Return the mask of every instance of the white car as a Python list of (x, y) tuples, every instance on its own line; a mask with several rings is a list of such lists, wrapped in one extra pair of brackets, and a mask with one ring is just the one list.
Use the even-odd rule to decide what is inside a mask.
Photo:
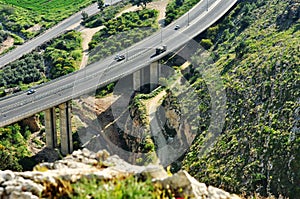
[(116, 55), (114, 59), (117, 61), (121, 61), (125, 59), (125, 56), (123, 55)]
[(27, 95), (28, 95), (32, 94), (36, 92), (36, 90), (31, 88), (32, 89), (27, 90)]

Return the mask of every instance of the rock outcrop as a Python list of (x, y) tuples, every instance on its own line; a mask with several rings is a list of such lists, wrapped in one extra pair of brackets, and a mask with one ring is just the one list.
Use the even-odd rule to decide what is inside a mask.
[(28, 126), (31, 132), (36, 132), (40, 130), (41, 128), (39, 124), (40, 122), (39, 123), (39, 118), (35, 115), (33, 116), (32, 116), (23, 120), (22, 120), (21, 124), (22, 122), (22, 126)]
[(197, 180), (188, 174), (188, 172), (184, 171), (180, 171), (174, 175), (170, 177), (165, 178), (161, 180), (155, 180), (156, 182), (161, 183), (164, 188), (171, 188), (171, 190), (175, 191), (180, 189), (182, 190), (180, 198), (181, 197), (183, 198), (188, 196), (188, 198), (211, 199), (237, 199), (241, 198), (234, 194), (231, 194), (221, 189), (219, 189), (215, 187), (210, 186), (206, 186), (206, 184), (198, 182)]
[(53, 163), (42, 163), (36, 166), (33, 171), (21, 172), (13, 172), (8, 170), (4, 171), (0, 171), (0, 198), (15, 199), (15, 198), (26, 199), (46, 197), (52, 192), (69, 188), (62, 183), (65, 182), (75, 182), (80, 179), (85, 177), (88, 178), (93, 176), (100, 180), (108, 180), (120, 177), (126, 177), (131, 175), (140, 176), (147, 176), (152, 178), (153, 183), (160, 183), (164, 188), (173, 190), (175, 191), (179, 189), (183, 190), (180, 197), (189, 196), (189, 198), (230, 199), (237, 199), (240, 197), (228, 193), (220, 189), (200, 183), (192, 177), (185, 171), (181, 171), (170, 177), (167, 173), (160, 165), (136, 166), (128, 163), (116, 156), (111, 156), (105, 151), (100, 151), (95, 153), (83, 148), (83, 150), (74, 151), (72, 154), (64, 158)]

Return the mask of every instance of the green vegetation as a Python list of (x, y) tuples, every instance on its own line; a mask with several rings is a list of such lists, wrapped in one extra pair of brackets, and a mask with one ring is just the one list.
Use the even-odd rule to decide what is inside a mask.
[[(22, 58), (11, 63), (1, 71), (0, 69), (0, 95), (2, 96), (6, 95), (3, 89), (15, 87), (19, 90), (24, 90), (36, 83), (41, 83), (47, 81), (45, 62), (49, 65), (51, 74), (48, 74), (50, 78), (58, 77), (78, 69), (82, 56), (81, 39), (80, 33), (73, 31), (71, 31), (51, 41), (46, 45), (44, 54), (35, 52), (24, 55)], [(0, 128), (0, 169), (23, 170), (31, 169), (35, 164), (34, 160), (27, 148), (27, 142), (31, 131), (26, 127), (21, 127), (18, 123)], [(37, 145), (42, 145), (38, 139), (32, 141)], [(43, 120), (43, 114), (41, 114), (41, 120)]]
[(150, 179), (146, 179), (146, 181), (143, 181), (132, 176), (125, 179), (115, 179), (107, 182), (99, 180), (95, 178), (89, 179), (83, 179), (76, 183), (72, 184), (73, 192), (69, 197), (74, 198), (84, 198), (87, 196), (97, 199), (122, 199), (126, 198), (135, 199), (157, 199), (155, 198), (165, 199), (174, 197), (175, 194), (170, 191), (172, 190), (167, 190), (163, 189), (160, 185), (152, 183)]
[(171, 23), (173, 21), (177, 19), (181, 16), (187, 12), (195, 5), (200, 1), (198, 0), (172, 0), (172, 1), (168, 3), (166, 10), (165, 25), (167, 25)]
[(106, 183), (95, 179), (89, 180), (84, 179), (77, 183), (73, 185), (76, 195), (78, 195), (73, 198), (82, 198), (88, 195), (94, 198), (103, 199), (113, 199), (130, 198), (134, 199), (145, 198), (153, 198), (152, 193), (154, 188), (152, 185), (151, 181), (143, 182), (138, 183), (135, 178), (132, 177), (127, 179), (123, 180), (110, 181)]
[(81, 23), (86, 27), (91, 28), (97, 27), (102, 25), (106, 22), (114, 18), (115, 18), (116, 14), (120, 12), (120, 10), (124, 8), (127, 4), (127, 2), (119, 2), (118, 4), (104, 8), (102, 11), (95, 15), (91, 16), (87, 19)]
[[(66, 18), (77, 11), (87, 6), (93, 2), (93, 0), (79, 0), (75, 1), (71, 0), (63, 0), (65, 1), (57, 0), (46, 1), (30, 0), (23, 1), (13, 0), (0, 0), (0, 20), (5, 28), (13, 33), (24, 36), (26, 39), (31, 38), (62, 20)], [(30, 29), (35, 26), (38, 30)]]
[(135, 99), (138, 100), (145, 100), (150, 99), (158, 95), (164, 88), (165, 87), (160, 86), (154, 90), (150, 93), (148, 94), (144, 94), (142, 93), (135, 96)]
[[(299, 44), (300, 32), (299, 17), (300, 9), (297, 0), (282, 1), (262, 0), (253, 1), (247, 0), (240, 3), (224, 18), (197, 38), (202, 46), (211, 51), (215, 60), (216, 68), (220, 73), (226, 91), (227, 103), (227, 113), (224, 127), (214, 146), (204, 155), (198, 153), (203, 149), (205, 136), (211, 133), (207, 131), (210, 121), (210, 96), (206, 83), (199, 70), (191, 69), (189, 74), (184, 74), (194, 87), (201, 101), (195, 101), (194, 105), (198, 105), (200, 116), (193, 112), (190, 117), (194, 116), (198, 123), (191, 123), (191, 128), (201, 132), (184, 158), (183, 167), (201, 182), (216, 186), (232, 192), (250, 195), (256, 192), (264, 196), (273, 195), (277, 196), (282, 195), (292, 198), (297, 198), (300, 194), (300, 170), (299, 99), (300, 71)], [(126, 13), (116, 19), (112, 19), (113, 14), (98, 19), (90, 17), (84, 21), (87, 26), (94, 26), (98, 23), (107, 26), (96, 34), (90, 44), (90, 48), (93, 52), (92, 62), (118, 51), (142, 39), (157, 28), (156, 20), (157, 12), (145, 9), (135, 13)], [(72, 196), (80, 198), (88, 195), (92, 197), (111, 198), (157, 197), (154, 184), (146, 182), (141, 182), (134, 178), (105, 182), (94, 179), (81, 181), (72, 185), (74, 191)], [(79, 34), (75, 33), (67, 33), (71, 35), (54, 41), (46, 50), (46, 55), (52, 66), (53, 78), (65, 74), (65, 68), (68, 73), (74, 71), (81, 56), (78, 46), (80, 45)], [(21, 169), (17, 159), (28, 155), (25, 141), (29, 136), (17, 124), (4, 128), (0, 128), (1, 138), (0, 146), (3, 165), (16, 170)], [(197, 2), (176, 0), (168, 6), (166, 23), (168, 24)], [(131, 116), (139, 116), (138, 122), (145, 124), (145, 108), (139, 99), (147, 99), (147, 96), (141, 95), (132, 100)], [(8, 78), (6, 72), (0, 72), (0, 80), (3, 86), (20, 84), (24, 81), (14, 77), (20, 73), (17, 69)], [(178, 109), (177, 97), (170, 93), (167, 101), (163, 102), (171, 108)], [(147, 135), (142, 149), (150, 151), (155, 150), (151, 137)], [(148, 32), (140, 31), (141, 27), (151, 27)], [(75, 42), (69, 42), (68, 37), (72, 37)], [(109, 85), (106, 89), (111, 90), (114, 85)], [(194, 99), (188, 99), (188, 103), (192, 103)], [(201, 62), (195, 56), (194, 60)], [(4, 12), (11, 12), (7, 8)], [(100, 91), (101, 96), (105, 94)]]
[(104, 0), (97, 0), (98, 9), (102, 11), (104, 7), (105, 3), (104, 5)]
[(212, 47), (213, 45), (212, 41), (209, 39), (202, 39), (200, 43), (200, 45), (206, 49), (208, 49)]
[(111, 83), (104, 87), (98, 88), (96, 91), (95, 97), (97, 98), (101, 98), (105, 96), (110, 93), (112, 93), (115, 86), (115, 82), (113, 83)]
[[(39, 54), (35, 52), (30, 54), (29, 54), (22, 57), (22, 58), (11, 63), (6, 67), (4, 69), (0, 70), (0, 86), (2, 89), (17, 86), (24, 87), (24, 84), (28, 84), (33, 82), (37, 82), (41, 80), (45, 77), (45, 67), (43, 57)], [(26, 85), (25, 88), (26, 90)]]
[(0, 30), (0, 43), (1, 43), (7, 39), (8, 35), (8, 33), (6, 31)]
[(136, 117), (135, 118), (139, 124), (148, 128), (149, 124), (148, 118), (146, 114), (147, 114), (146, 109), (146, 107), (144, 103), (142, 103), (141, 99), (146, 95), (142, 94), (137, 94), (133, 99), (131, 104), (130, 111), (132, 117)]
[[(75, 182), (71, 182), (59, 179), (56, 181), (56, 185), (50, 184), (49, 185), (45, 184), (47, 188), (43, 191), (42, 196), (44, 198), (83, 198), (87, 197), (97, 199), (161, 199), (165, 199), (174, 198), (182, 194), (182, 190), (174, 190), (171, 188), (166, 189), (159, 183), (155, 183), (151, 182), (151, 178), (146, 176), (135, 177), (131, 175), (126, 177), (119, 177), (109, 180), (102, 180), (94, 176), (84, 177), (79, 180)], [(38, 168), (38, 170), (42, 171), (47, 168)]]
[(81, 13), (83, 22), (85, 22), (88, 18), (89, 17), (87, 13), (88, 12), (82, 11)]
[(137, 7), (141, 6), (144, 10), (145, 9), (147, 4), (153, 1), (154, 0), (130, 0), (130, 3), (134, 6), (139, 6)]
[(73, 72), (78, 69), (81, 63), (82, 55), (82, 43), (81, 32), (71, 31), (51, 41), (50, 44), (46, 47), (44, 55), (46, 61), (50, 66), (50, 71), (49, 78), (53, 79), (67, 74)]
[(24, 39), (23, 39), (19, 36), (15, 34), (11, 33), (10, 35), (14, 40), (14, 45), (20, 45), (24, 43)]
[[(201, 181), (233, 192), (250, 194), (257, 192), (264, 196), (273, 195), (277, 196), (282, 195), (292, 198), (297, 198), (300, 194), (299, 182), (300, 177), (299, 124), (299, 95), (300, 75), (299, 40), (300, 36), (299, 25), (299, 18), (300, 10), (296, 0), (286, 1), (261, 0), (253, 2), (249, 0), (239, 3), (233, 11), (199, 37), (204, 44), (209, 39), (214, 45), (209, 48), (214, 54), (217, 69), (221, 73), (227, 97), (227, 114), (224, 128), (216, 143), (209, 152), (204, 155), (198, 153), (202, 150), (205, 135), (209, 134), (208, 130), (209, 118), (205, 122), (200, 134), (194, 142), (183, 163), (185, 168), (195, 177)], [(209, 107), (209, 94), (205, 85), (205, 81), (199, 72), (195, 71), (190, 79), (202, 99), (207, 99), (204, 105), (199, 105), (200, 109)]]
[(19, 163), (17, 158), (13, 156), (15, 155), (13, 154), (12, 154), (10, 150), (7, 149), (1, 145), (0, 146), (0, 160), (1, 158), (0, 166), (0, 170), (8, 170), (21, 171), (22, 169), (22, 167)]
[[(146, 165), (155, 162), (156, 157), (155, 150), (155, 146), (153, 141), (151, 137), (150, 130), (149, 121), (147, 116), (146, 107), (144, 103), (140, 99), (138, 93), (132, 100), (128, 108), (129, 114), (123, 130), (120, 129), (119, 132), (120, 138), (126, 140), (123, 146), (126, 150), (139, 154), (135, 157), (136, 159), (136, 164), (141, 165)], [(132, 136), (137, 135), (139, 136)]]
[(4, 128), (0, 128), (0, 170), (10, 169), (11, 170), (21, 171), (22, 169), (21, 163), (19, 162), (21, 159), (30, 155), (30, 153), (27, 148), (27, 140), (28, 140), (31, 133), (27, 127), (22, 127), (17, 124), (13, 124), (15, 125), (8, 126)]
[(92, 40), (89, 45), (91, 52), (90, 62), (94, 62), (98, 60), (121, 50), (143, 39), (148, 36), (152, 33), (157, 30), (158, 26), (156, 19), (157, 19), (158, 11), (154, 10), (145, 9), (135, 12), (131, 12), (125, 13), (121, 16), (115, 19), (112, 19), (104, 23), (105, 28), (101, 29), (99, 32), (94, 35)]
[[(31, 53), (25, 55), (18, 60), (11, 63), (6, 67), (0, 71), (0, 95), (5, 96), (4, 89), (9, 88), (18, 87), (17, 91), (18, 90), (25, 90), (34, 85), (35, 84), (46, 82), (48, 78), (52, 79), (69, 73), (74, 71), (78, 69), (81, 62), (82, 56), (82, 49), (81, 44), (82, 40), (79, 32), (71, 31), (51, 41), (47, 44), (45, 48), (45, 52), (39, 53), (35, 51)], [(50, 68), (50, 74), (46, 74), (46, 68)], [(44, 64), (47, 63), (47, 66)]]

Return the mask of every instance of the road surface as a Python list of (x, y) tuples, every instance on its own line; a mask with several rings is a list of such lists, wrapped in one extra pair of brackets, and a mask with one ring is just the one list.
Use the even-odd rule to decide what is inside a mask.
[[(0, 99), (0, 126), (4, 126), (20, 120), (47, 109), (90, 92), (94, 91), (97, 87), (106, 85), (134, 72), (148, 65), (180, 47), (213, 24), (227, 12), (238, 0), (209, 0), (209, 8), (207, 12), (206, 0), (204, 0), (175, 22), (162, 29), (156, 33), (133, 46), (121, 52), (120, 54), (126, 54), (127, 59), (120, 62), (114, 61), (114, 56), (111, 56), (90, 65), (84, 69), (36, 87), (36, 92), (28, 96), (25, 91), (6, 98)], [(155, 53), (155, 48), (163, 44), (167, 45), (168, 49), (167, 51), (157, 56), (153, 56)], [(182, 27), (178, 30), (174, 30), (176, 24)]]
[[(81, 11), (76, 13), (70, 17), (64, 20), (44, 33), (28, 41), (27, 42), (6, 54), (0, 57), (0, 69), (4, 67), (9, 63), (15, 60), (19, 59), (19, 58), (35, 49), (35, 48), (52, 39), (58, 36), (64, 32), (69, 28), (80, 22), (82, 17), (81, 12), (84, 11), (89, 15), (97, 14), (95, 13), (99, 12), (99, 10), (97, 6), (97, 3), (94, 3)], [(121, 1), (122, 0), (105, 0), (105, 3), (111, 5)]]

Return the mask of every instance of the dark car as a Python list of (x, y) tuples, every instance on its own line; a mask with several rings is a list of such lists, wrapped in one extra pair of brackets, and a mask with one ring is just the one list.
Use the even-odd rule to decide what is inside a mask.
[(123, 55), (116, 55), (114, 59), (117, 61), (121, 61), (125, 59), (125, 56)]
[(32, 94), (36, 92), (36, 90), (31, 88), (32, 89), (27, 90), (27, 95), (28, 95)]
[(167, 50), (167, 46), (166, 45), (162, 45), (162, 46), (156, 48), (156, 55), (158, 55), (166, 51)]

